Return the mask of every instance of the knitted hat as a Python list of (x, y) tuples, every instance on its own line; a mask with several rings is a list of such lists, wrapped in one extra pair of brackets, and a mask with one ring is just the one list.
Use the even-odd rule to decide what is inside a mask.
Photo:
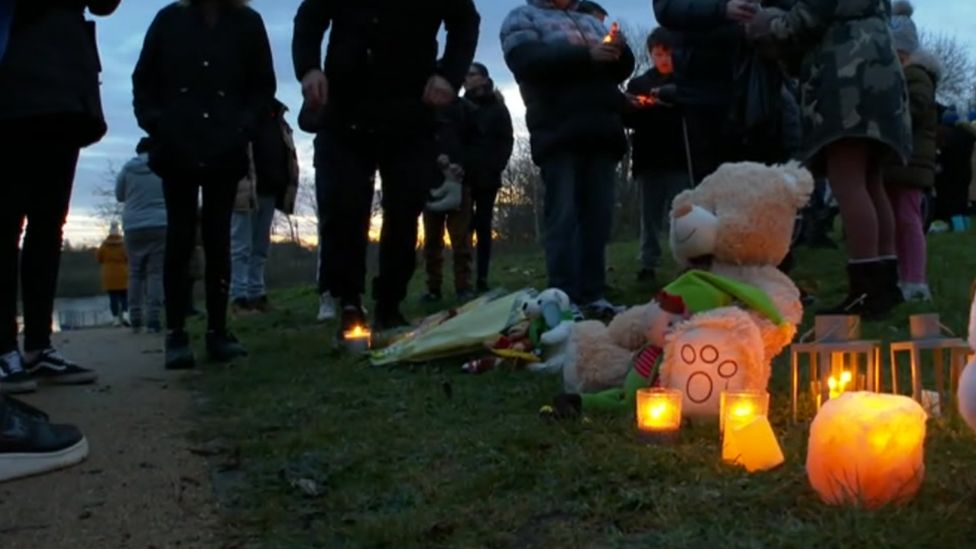
[(689, 315), (731, 305), (736, 301), (744, 307), (753, 310), (766, 317), (775, 324), (779, 325), (785, 323), (782, 315), (765, 292), (758, 288), (705, 271), (691, 270), (666, 286), (658, 295), (656, 299), (662, 309), (673, 314)]
[(917, 29), (912, 17), (914, 9), (911, 3), (907, 0), (900, 0), (894, 3), (891, 21), (891, 29), (894, 40), (894, 44), (897, 51), (912, 54), (916, 52), (920, 47)]

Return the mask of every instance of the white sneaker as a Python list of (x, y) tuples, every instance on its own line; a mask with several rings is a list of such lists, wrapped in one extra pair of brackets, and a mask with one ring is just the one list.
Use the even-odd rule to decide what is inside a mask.
[(113, 326), (114, 327), (118, 328), (123, 326), (123, 321), (121, 317), (119, 316), (114, 317)]
[(337, 316), (336, 302), (334, 297), (330, 293), (325, 293), (320, 296), (320, 305), (317, 317), (318, 322), (325, 322), (335, 320)]
[(930, 302), (933, 300), (931, 291), (928, 285), (924, 283), (902, 283), (900, 286), (905, 300), (909, 302)]

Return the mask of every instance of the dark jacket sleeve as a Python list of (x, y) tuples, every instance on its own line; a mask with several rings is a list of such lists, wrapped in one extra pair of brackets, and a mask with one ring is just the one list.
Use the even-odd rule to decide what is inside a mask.
[(106, 16), (112, 14), (117, 9), (121, 2), (121, 0), (87, 0), (87, 7), (92, 14), (98, 16)]
[(658, 22), (663, 26), (676, 31), (695, 30), (707, 30), (728, 22), (726, 15), (728, 0), (653, 0), (653, 7)]
[(323, 66), (321, 56), (322, 43), (326, 32), (330, 27), (333, 15), (333, 0), (304, 0), (299, 8), (295, 18), (292, 45), (293, 62), (296, 75), (300, 82), (310, 70), (321, 70)]
[(508, 164), (514, 149), (514, 131), (510, 112), (505, 104), (500, 104), (498, 110), (497, 121), (493, 126), (495, 133), (492, 138), (497, 140), (498, 145), (496, 150), (498, 154), (495, 160), (494, 168), (497, 175), (504, 171)]
[(143, 46), (132, 76), (133, 83), (134, 113), (140, 127), (151, 136), (155, 133), (159, 121), (163, 115), (163, 111), (158, 93), (159, 49), (161, 14), (157, 14), (146, 33)]
[(275, 95), (277, 85), (269, 39), (262, 17), (255, 11), (252, 36), (249, 42), (252, 48), (248, 61), (250, 75), (249, 78), (248, 111), (245, 115), (244, 128), (252, 138), (257, 130), (257, 118), (270, 109)]
[(623, 44), (621, 51), (621, 56), (614, 66), (614, 70), (615, 82), (622, 83), (633, 75), (636, 62), (636, 60), (632, 50), (627, 44)]
[(444, 18), (446, 33), (446, 41), (444, 55), (438, 65), (438, 72), (452, 85), (455, 90), (459, 90), (466, 74), (474, 58), (479, 36), (480, 17), (472, 0), (450, 0)]

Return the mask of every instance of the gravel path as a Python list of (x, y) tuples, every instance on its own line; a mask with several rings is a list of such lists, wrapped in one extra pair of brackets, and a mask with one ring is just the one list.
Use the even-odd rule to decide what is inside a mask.
[(145, 335), (134, 336), (124, 330), (94, 330), (59, 334), (56, 344), (68, 357), (100, 372), (100, 384), (86, 387), (44, 387), (24, 400), (47, 411), (55, 421), (78, 424), (86, 434), (92, 450), (87, 461), (73, 468), (38, 477), (0, 484), (0, 547), (6, 549), (219, 547), (217, 510), (205, 456), (187, 439), (192, 425), (193, 397), (181, 381), (181, 375), (168, 373), (162, 367), (162, 337)]

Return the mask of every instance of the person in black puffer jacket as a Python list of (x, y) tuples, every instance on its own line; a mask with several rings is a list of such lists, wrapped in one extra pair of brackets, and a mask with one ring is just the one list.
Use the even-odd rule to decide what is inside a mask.
[(500, 91), (496, 90), (487, 68), (483, 64), (473, 63), (465, 80), (465, 98), (475, 105), (471, 115), (475, 129), (465, 170), (465, 181), (471, 192), (473, 211), (472, 228), (477, 237), (477, 292), (487, 292), (493, 237), (493, 217), (496, 198), (502, 184), (502, 175), (512, 155), (514, 144), (514, 133), (511, 115)]
[[(34, 392), (38, 381), (61, 384), (92, 383), (97, 374), (72, 362), (51, 347), (52, 319), (66, 219), (80, 150), (100, 140), (107, 130), (102, 110), (99, 86), (100, 69), (94, 22), (86, 21), (85, 12), (104, 17), (114, 13), (121, 0), (68, 0), (20, 1), (0, 0), (0, 161), (5, 177), (0, 189), (0, 222), (2, 226), (0, 297), (0, 393)], [(0, 482), (77, 464), (88, 455), (88, 441), (75, 426), (50, 424), (46, 414), (0, 394)], [(18, 343), (18, 294), (23, 301), (24, 355)], [(16, 493), (11, 504), (17, 505)]]
[(673, 58), (676, 88), (674, 102), (683, 108), (687, 120), (695, 178), (699, 180), (711, 173), (722, 163), (747, 159), (742, 147), (741, 128), (734, 128), (729, 117), (737, 94), (736, 72), (752, 48), (747, 44), (741, 23), (749, 21), (759, 8), (759, 3), (748, 0), (653, 0), (653, 8), (658, 22), (673, 33), (674, 41)]
[(186, 312), (184, 300), (173, 298), (189, 294), (187, 274), (194, 247), (199, 194), (202, 187), (203, 201), (201, 223), (206, 260), (205, 279), (207, 298), (207, 351), (213, 360), (230, 361), (247, 353), (227, 328), (228, 287), (231, 275), (230, 248), (230, 226), (238, 182), (247, 174), (249, 165), (247, 149), (257, 132), (258, 122), (274, 99), (276, 84), (268, 36), (261, 17), (242, 0), (182, 0), (160, 10), (150, 27), (132, 78), (136, 120), (154, 141), (149, 157), (150, 166), (163, 180), (167, 211), (167, 243), (164, 279), (167, 315), (166, 367), (170, 369), (191, 368), (195, 362), (185, 328)]
[[(361, 296), (365, 292), (366, 256), (375, 171), (381, 171), (383, 219), (378, 276), (373, 281), (373, 296), (376, 301), (374, 327), (376, 331), (396, 330), (409, 325), (399, 309), (416, 266), (417, 218), (424, 209), (430, 192), (445, 180), (437, 166), (435, 109), (453, 103), (476, 50), (480, 18), (472, 0), (444, 0), (424, 2), (350, 2), (343, 0), (303, 0), (296, 16), (292, 48), (295, 74), (302, 83), (305, 104), (303, 120), (313, 119), (316, 124), (300, 123), (304, 130), (316, 132), (316, 190), (320, 220), (320, 258), (319, 289), (324, 299), (328, 294), (339, 298), (342, 310), (338, 341), (349, 328), (366, 323)], [(438, 33), (442, 25), (447, 30), (443, 57), (438, 61)], [(324, 67), (321, 52), (325, 32), (331, 28)]]
[(688, 153), (685, 146), (683, 116), (679, 108), (661, 99), (662, 89), (674, 88), (674, 74), (671, 56), (673, 39), (669, 31), (660, 26), (649, 35), (646, 47), (655, 66), (628, 83), (627, 92), (633, 105), (624, 118), (625, 124), (633, 130), (633, 176), (639, 183), (641, 199), (641, 235), (640, 256), (641, 268), (637, 280), (648, 282), (653, 281), (662, 253), (658, 237), (672, 198), (691, 185), (688, 162)]
[(605, 251), (612, 225), (615, 168), (628, 147), (621, 116), (627, 101), (617, 86), (632, 74), (635, 58), (621, 35), (612, 38), (599, 19), (576, 11), (577, 0), (527, 0), (527, 4), (512, 11), (502, 25), (501, 39), (506, 61), (518, 82), (527, 110), (526, 121), (530, 133), (533, 160), (541, 167), (545, 190), (545, 245), (549, 286), (563, 290), (577, 303), (587, 303), (592, 315), (603, 317), (613, 314), (614, 308), (604, 298), (606, 275)]

